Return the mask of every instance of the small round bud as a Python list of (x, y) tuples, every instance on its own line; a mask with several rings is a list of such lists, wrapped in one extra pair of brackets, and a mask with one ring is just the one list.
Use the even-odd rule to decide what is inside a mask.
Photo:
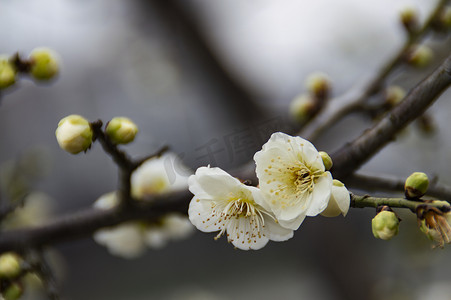
[(30, 55), (30, 61), (32, 65), (30, 73), (35, 79), (40, 80), (49, 80), (53, 78), (58, 74), (59, 70), (59, 60), (55, 52), (50, 49), (46, 48), (37, 48), (32, 51)]
[(384, 210), (378, 213), (372, 220), (372, 230), (374, 237), (384, 240), (389, 240), (398, 234), (399, 228), (399, 219), (393, 211)]
[(10, 284), (3, 293), (3, 296), (4, 300), (15, 300), (19, 299), (22, 295), (23, 293), (23, 289), (21, 285), (17, 283), (14, 282)]
[(297, 122), (302, 123), (308, 120), (312, 115), (316, 108), (316, 104), (314, 99), (311, 96), (307, 95), (301, 95), (297, 97), (291, 102), (289, 111), (292, 118), (297, 121)]
[(406, 198), (411, 199), (416, 199), (421, 197), (425, 194), (427, 190), (429, 185), (429, 181), (428, 177), (425, 173), (421, 172), (414, 172), (406, 179), (405, 184), (405, 192)]
[(417, 11), (413, 8), (411, 7), (407, 7), (401, 11), (400, 16), (401, 21), (406, 30), (410, 33), (412, 33), (417, 30), (419, 26), (418, 15)]
[(385, 93), (385, 101), (390, 107), (394, 107), (395, 106), (403, 100), (406, 94), (405, 90), (399, 86), (395, 85), (393, 85), (386, 88)]
[(321, 214), (322, 216), (329, 217), (335, 217), (341, 214), (344, 216), (347, 214), (350, 206), (350, 196), (349, 192), (346, 188), (343, 183), (339, 181), (334, 179), (333, 184), (331, 190), (331, 194), (328, 205), (325, 210)]
[(423, 45), (418, 45), (411, 48), (407, 58), (408, 63), (413, 66), (418, 67), (424, 67), (426, 66), (432, 61), (434, 54), (431, 48), (427, 46)]
[(137, 125), (129, 119), (125, 117), (114, 117), (108, 124), (106, 128), (106, 133), (114, 144), (125, 144), (129, 143), (133, 141), (138, 131)]
[(315, 96), (319, 98), (322, 98), (327, 97), (328, 93), (330, 90), (331, 86), (329, 77), (326, 74), (318, 72), (317, 73), (313, 73), (307, 77), (306, 82), (306, 86), (309, 92), (313, 94)]
[(319, 151), (319, 153), (321, 157), (326, 170), (330, 170), (332, 168), (333, 164), (331, 157), (325, 152), (323, 151)]
[(11, 252), (8, 252), (1, 255), (0, 256), (0, 278), (6, 278), (11, 279), (16, 277), (20, 274), (21, 270), (21, 261), (20, 257), (16, 254)]
[(84, 118), (78, 115), (70, 115), (60, 120), (58, 124), (55, 134), (59, 145), (62, 149), (72, 154), (76, 154), (80, 152), (85, 151), (89, 148), (92, 142), (93, 133), (90, 125), (88, 121)]
[(10, 62), (6, 56), (0, 56), (0, 89), (4, 89), (14, 84), (16, 79), (16, 73), (17, 73), (14, 67)]

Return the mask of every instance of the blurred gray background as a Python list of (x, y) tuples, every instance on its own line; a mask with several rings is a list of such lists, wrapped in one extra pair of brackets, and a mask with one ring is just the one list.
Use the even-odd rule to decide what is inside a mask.
[[(0, 0), (0, 53), (12, 54), (18, 51), (25, 56), (35, 47), (46, 46), (58, 52), (62, 61), (60, 77), (54, 82), (42, 85), (25, 78), (3, 96), (0, 111), (0, 163), (4, 164), (33, 149), (44, 149), (49, 159), (44, 162), (50, 171), (34, 186), (54, 199), (56, 215), (68, 213), (90, 206), (100, 195), (115, 189), (117, 181), (116, 167), (97, 144), (85, 155), (73, 156), (59, 149), (54, 134), (58, 121), (68, 114), (80, 114), (92, 121), (99, 119), (106, 121), (115, 116), (127, 116), (138, 124), (140, 131), (135, 142), (125, 148), (134, 156), (145, 155), (167, 144), (192, 168), (208, 164), (228, 169), (239, 166), (251, 159), (255, 150), (262, 146), (257, 142), (239, 150), (230, 147), (230, 138), (241, 133), (257, 133), (261, 143), (272, 131), (292, 129), (287, 113), (291, 98), (304, 91), (304, 78), (313, 71), (323, 71), (331, 77), (334, 95), (339, 95), (372, 75), (402, 44), (405, 37), (398, 19), (399, 11), (407, 6), (416, 7), (423, 21), (436, 1), (412, 0), (333, 1), (271, 0), (186, 1), (102, 0), (85, 1), (63, 0)], [(451, 299), (451, 250), (430, 249), (431, 244), (418, 230), (414, 216), (400, 211), (402, 221), (399, 236), (388, 242), (374, 239), (371, 232), (372, 209), (351, 209), (346, 218), (308, 218), (289, 242), (279, 243), (271, 242), (262, 250), (250, 252), (235, 250), (223, 239), (214, 242), (212, 234), (196, 233), (192, 239), (172, 244), (162, 250), (150, 250), (141, 258), (129, 261), (109, 255), (106, 249), (89, 238), (56, 245), (63, 275), (60, 282), (64, 299), (364, 299)], [(440, 183), (450, 184), (451, 136), (449, 117), (451, 92), (446, 92), (430, 110), (438, 130), (434, 135), (425, 136), (413, 125), (363, 167), (364, 171), (391, 174), (404, 177), (417, 170), (438, 176)], [(370, 124), (367, 119), (352, 116), (334, 127), (316, 143), (318, 149), (331, 151), (358, 134)], [(173, 7), (178, 7), (197, 27), (217, 60), (212, 62), (199, 46)], [(404, 69), (405, 73), (396, 72), (390, 80), (409, 88), (432, 69), (424, 70)], [(450, 40), (440, 36), (426, 41), (436, 52), (435, 65), (451, 51)], [(262, 114), (242, 95), (255, 101), (267, 113)], [(236, 85), (226, 85), (226, 73)], [(38, 299), (34, 293), (28, 299)]]

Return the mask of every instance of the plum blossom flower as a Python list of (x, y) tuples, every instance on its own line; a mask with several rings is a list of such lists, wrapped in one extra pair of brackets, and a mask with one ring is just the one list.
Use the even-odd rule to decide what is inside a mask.
[(331, 191), (331, 196), (327, 207), (321, 214), (322, 216), (329, 217), (334, 217), (340, 214), (346, 216), (350, 206), (350, 196), (349, 192), (344, 185), (344, 184), (339, 181), (334, 179), (333, 184)]
[(326, 171), (321, 157), (315, 147), (308, 141), (299, 137), (293, 137), (283, 133), (277, 132), (272, 135), (267, 143), (263, 145), (262, 150), (257, 152), (254, 157), (256, 164), (256, 173), (259, 180), (260, 189), (266, 194), (266, 203), (274, 214), (279, 223), (284, 227), (295, 230), (300, 226), (306, 216), (315, 216), (322, 212), (327, 207), (331, 193), (332, 183), (332, 177), (330, 173)]
[(188, 186), (188, 177), (192, 172), (188, 171), (187, 167), (183, 166), (180, 159), (173, 153), (167, 153), (159, 157), (151, 158), (142, 164), (131, 176), (131, 190), (132, 196), (136, 199), (142, 199), (150, 195), (159, 194), (186, 189)]
[(261, 191), (257, 188), (243, 184), (238, 180), (219, 168), (202, 167), (197, 169), (196, 174), (189, 177), (189, 189), (195, 195), (190, 203), (188, 212), (190, 221), (201, 231), (206, 232), (212, 232), (219, 231), (215, 239), (220, 237), (225, 234), (229, 240), (235, 247), (243, 250), (247, 250), (251, 249), (256, 250), (265, 246), (269, 240), (278, 241), (283, 241), (293, 237), (293, 231), (280, 226), (266, 204)]

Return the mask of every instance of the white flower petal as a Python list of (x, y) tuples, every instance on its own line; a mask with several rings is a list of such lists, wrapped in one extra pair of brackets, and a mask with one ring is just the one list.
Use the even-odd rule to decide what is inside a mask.
[(265, 222), (264, 233), (270, 240), (275, 241), (284, 241), (289, 239), (293, 237), (294, 234), (292, 229), (285, 228), (283, 227), (277, 222), (272, 218), (268, 216), (265, 216), (264, 219)]
[(322, 215), (328, 217), (334, 217), (340, 214), (346, 216), (350, 206), (350, 196), (349, 192), (344, 185), (340, 186), (336, 186), (335, 183), (332, 187), (332, 191), (328, 206), (321, 214)]
[(178, 240), (183, 239), (191, 235), (194, 231), (194, 227), (190, 221), (187, 217), (177, 213), (172, 213), (167, 215), (163, 218), (161, 227), (164, 235), (173, 240)]
[(118, 195), (116, 191), (114, 191), (103, 195), (96, 200), (93, 205), (96, 208), (102, 209), (106, 210), (111, 209), (119, 204), (119, 199)]
[(269, 239), (261, 232), (254, 226), (250, 224), (248, 219), (243, 217), (239, 217), (238, 219), (233, 219), (233, 221), (228, 224), (227, 231), (228, 240), (236, 247), (242, 250), (257, 250), (262, 248), (268, 243)]
[(279, 219), (278, 221), (281, 226), (288, 229), (297, 230), (300, 226), (304, 220), (306, 216), (305, 214), (302, 214), (300, 215), (294, 219), (288, 220), (283, 220)]
[(204, 192), (210, 195), (215, 195), (215, 197), (220, 197), (227, 198), (231, 190), (238, 189), (242, 184), (239, 180), (231, 176), (227, 173), (221, 169), (216, 167), (212, 168), (208, 167), (199, 167), (194, 175), (190, 176), (189, 181), (189, 188), (192, 193), (197, 195), (198, 194)]
[(157, 226), (153, 225), (155, 226), (150, 226), (146, 229), (145, 230), (143, 236), (144, 241), (147, 246), (152, 249), (160, 249), (166, 246), (168, 239), (167, 241), (167, 237), (165, 234), (162, 229)]
[(221, 230), (224, 226), (224, 222), (219, 222), (219, 218), (217, 215), (213, 215), (214, 203), (213, 201), (208, 201), (194, 197), (191, 201), (189, 207), (188, 213), (189, 219), (194, 226), (199, 230), (205, 232), (212, 232)]
[(322, 212), (327, 207), (329, 200), (331, 192), (332, 186), (332, 177), (330, 172), (325, 172), (321, 177), (317, 179), (311, 198), (307, 212), (306, 211), (307, 216), (315, 216)]
[(144, 253), (145, 249), (145, 245), (142, 237), (142, 233), (140, 228), (137, 223), (129, 222), (131, 223), (125, 223), (114, 227), (101, 229), (95, 232), (93, 237), (96, 242), (107, 247), (108, 251), (112, 254), (118, 256), (129, 259), (137, 257)]

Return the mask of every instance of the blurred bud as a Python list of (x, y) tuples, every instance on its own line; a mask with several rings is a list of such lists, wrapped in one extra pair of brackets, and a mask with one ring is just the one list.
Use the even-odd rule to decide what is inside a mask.
[(318, 73), (313, 73), (307, 77), (306, 82), (306, 86), (309, 92), (313, 95), (318, 98), (326, 98), (328, 95), (331, 88), (330, 80), (328, 76), (327, 75), (323, 73), (317, 72)]
[(319, 153), (321, 157), (326, 170), (330, 170), (332, 168), (333, 164), (331, 157), (325, 152), (323, 151), (319, 151)]
[(115, 117), (108, 123), (106, 129), (106, 133), (114, 144), (125, 144), (129, 143), (133, 141), (138, 131), (137, 125), (129, 119), (125, 117)]
[(413, 66), (418, 67), (424, 67), (426, 66), (432, 61), (434, 54), (431, 48), (427, 46), (423, 45), (416, 45), (411, 48), (407, 58), (408, 63)]
[(20, 257), (16, 254), (11, 252), (8, 252), (1, 255), (0, 256), (0, 278), (4, 278), (11, 279), (16, 277), (20, 274), (21, 270), (21, 261)]
[(81, 116), (77, 115), (70, 115), (60, 120), (55, 133), (59, 146), (64, 150), (72, 154), (76, 154), (80, 152), (85, 151), (89, 148), (92, 142), (93, 133), (91, 127), (89, 123), (86, 119)]
[(4, 89), (14, 84), (16, 79), (16, 71), (14, 67), (6, 56), (0, 55), (0, 89)]
[(50, 80), (58, 74), (59, 70), (59, 60), (56, 53), (52, 50), (47, 48), (36, 48), (30, 53), (31, 70), (30, 72), (33, 77), (38, 80)]
[(406, 94), (405, 90), (401, 87), (396, 85), (392, 85), (392, 86), (387, 87), (385, 91), (385, 101), (388, 105), (389, 107), (393, 107), (395, 106), (403, 100)]
[(19, 299), (22, 295), (23, 293), (23, 289), (21, 285), (19, 283), (13, 282), (6, 288), (2, 295), (4, 299), (5, 300), (15, 300)]
[(400, 14), (400, 18), (403, 25), (407, 32), (412, 33), (416, 31), (418, 29), (419, 25), (418, 15), (417, 11), (413, 8), (411, 7), (407, 7), (402, 10)]
[(430, 114), (425, 113), (416, 120), (416, 124), (420, 130), (420, 132), (426, 135), (430, 135), (435, 133), (437, 130), (437, 126), (433, 117), (434, 116), (428, 115)]
[(399, 220), (395, 213), (392, 211), (387, 210), (383, 210), (376, 215), (372, 220), (372, 230), (374, 237), (384, 240), (389, 240), (398, 234), (399, 228)]
[(334, 179), (333, 184), (331, 191), (331, 196), (327, 207), (321, 214), (322, 216), (329, 217), (335, 217), (341, 214), (345, 217), (350, 207), (350, 196), (349, 192), (346, 188), (343, 183), (339, 181)]
[(425, 194), (427, 190), (429, 185), (429, 181), (428, 177), (425, 173), (421, 172), (414, 172), (406, 179), (405, 184), (405, 195), (407, 199), (416, 199), (421, 197)]
[(289, 111), (292, 118), (298, 122), (301, 123), (306, 122), (312, 116), (316, 109), (316, 102), (311, 96), (307, 95), (301, 95), (297, 97), (291, 102)]

